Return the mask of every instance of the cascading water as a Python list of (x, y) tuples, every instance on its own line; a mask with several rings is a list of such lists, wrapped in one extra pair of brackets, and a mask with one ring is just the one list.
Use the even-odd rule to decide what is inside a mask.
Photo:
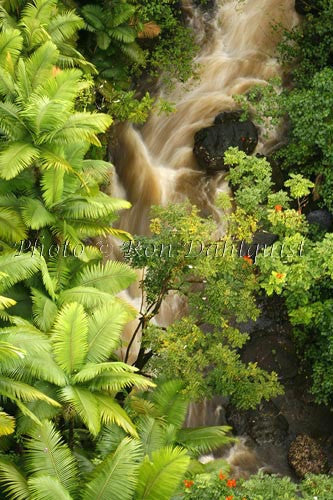
[[(294, 0), (219, 0), (212, 15), (205, 14), (193, 7), (190, 1), (184, 0), (183, 9), (197, 37), (197, 42), (202, 49), (195, 62), (199, 65), (200, 79), (191, 81), (186, 90), (180, 83), (169, 95), (161, 88), (160, 94), (176, 105), (177, 111), (168, 116), (153, 114), (139, 132), (130, 125), (121, 126), (118, 136), (118, 149), (115, 153), (114, 161), (117, 172), (117, 180), (114, 186), (114, 194), (127, 198), (132, 204), (132, 209), (123, 214), (119, 225), (133, 234), (145, 234), (148, 230), (148, 212), (152, 205), (181, 201), (188, 198), (200, 208), (203, 214), (218, 216), (214, 203), (217, 192), (229, 189), (222, 174), (210, 177), (198, 170), (192, 150), (194, 135), (197, 131), (212, 124), (216, 115), (223, 111), (229, 111), (237, 108), (232, 96), (246, 92), (255, 84), (266, 82), (273, 77), (281, 75), (281, 69), (275, 55), (276, 46), (279, 41), (279, 34), (272, 30), (272, 25), (279, 23), (290, 29), (298, 23), (298, 17), (294, 9)], [(173, 321), (184, 305), (171, 297), (164, 305), (157, 321), (164, 326)], [(275, 131), (269, 135), (261, 133), (256, 152), (267, 154), (279, 143), (281, 133)], [(252, 464), (257, 459), (241, 442), (229, 452), (229, 463), (237, 463), (237, 457), (248, 455), (247, 462)], [(140, 306), (139, 290), (130, 290), (127, 297), (136, 307)], [(124, 334), (129, 338), (133, 331), (133, 323)], [(200, 423), (197, 418), (196, 425), (207, 423), (207, 418)], [(239, 467), (244, 470), (244, 463)], [(192, 418), (195, 411), (192, 407)]]

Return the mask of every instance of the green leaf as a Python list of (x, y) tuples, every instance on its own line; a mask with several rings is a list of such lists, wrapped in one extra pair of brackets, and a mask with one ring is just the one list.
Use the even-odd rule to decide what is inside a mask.
[(93, 474), (93, 479), (87, 485), (83, 494), (83, 500), (132, 500), (137, 481), (138, 467), (140, 459), (142, 455), (140, 443), (132, 439), (125, 438), (119, 445), (114, 453), (111, 454), (98, 466)]
[(88, 389), (71, 386), (67, 386), (60, 391), (60, 396), (61, 400), (72, 405), (80, 418), (87, 427), (93, 436), (97, 436), (101, 428), (99, 405), (96, 395)]
[(34, 147), (30, 144), (25, 142), (11, 142), (0, 152), (0, 177), (7, 180), (11, 179), (15, 177), (23, 170), (28, 167), (31, 167), (33, 162), (39, 155), (39, 150)]
[(55, 479), (65, 488), (70, 492), (74, 492), (77, 487), (77, 480), (78, 472), (76, 462), (68, 447), (64, 443), (60, 433), (56, 430), (54, 425), (50, 421), (45, 421), (39, 426), (35, 426), (29, 437), (26, 441), (26, 467), (30, 474), (47, 475)]
[(105, 361), (109, 358), (111, 354), (119, 345), (121, 333), (125, 325), (133, 317), (130, 317), (128, 312), (122, 304), (118, 302), (111, 302), (111, 303), (100, 308), (94, 311), (89, 320), (88, 347), (87, 362), (98, 362)]
[(104, 424), (109, 425), (115, 423), (120, 427), (126, 432), (134, 437), (138, 437), (135, 427), (133, 423), (129, 417), (124, 409), (110, 396), (95, 393), (96, 398), (98, 402), (101, 419)]
[(224, 445), (226, 445), (232, 442), (232, 438), (228, 437), (227, 434), (231, 429), (230, 427), (222, 426), (213, 426), (211, 427), (187, 428), (178, 431), (177, 440), (182, 446), (198, 455), (202, 454), (206, 454)]
[(43, 475), (44, 476), (33, 477), (29, 478), (28, 482), (28, 486), (30, 494), (29, 499), (34, 500), (70, 500), (73, 498), (68, 492), (61, 484), (60, 482), (51, 476)]
[(0, 437), (3, 436), (9, 435), (13, 433), (15, 429), (15, 421), (14, 417), (11, 416), (4, 412), (0, 411)]
[(22, 219), (16, 211), (6, 207), (0, 207), (0, 238), (6, 241), (11, 242), (19, 242), (25, 239), (27, 235)]
[(125, 289), (138, 278), (137, 277), (135, 271), (125, 264), (119, 262), (109, 261), (104, 264), (99, 263), (91, 266), (88, 266), (74, 278), (73, 286), (79, 286), (94, 287), (101, 291), (102, 291), (112, 294), (116, 294)]
[(2, 484), (3, 491), (9, 495), (11, 500), (25, 500), (29, 497), (29, 493), (26, 479), (22, 474), (17, 467), (4, 457), (1, 457), (0, 462), (0, 481)]
[(85, 359), (88, 347), (87, 343), (88, 325), (87, 318), (82, 305), (75, 303), (70, 303), (62, 307), (56, 318), (53, 329), (53, 333), (51, 341), (53, 346), (55, 358), (60, 367), (69, 375), (81, 368)]
[(51, 225), (54, 221), (54, 217), (45, 207), (43, 203), (39, 199), (24, 199), (22, 206), (22, 217), (25, 223), (28, 227), (32, 229), (37, 230), (48, 225)]
[(171, 498), (175, 492), (187, 469), (190, 462), (189, 456), (187, 456), (186, 451), (178, 447), (173, 448), (166, 447), (152, 453), (151, 462), (147, 457), (141, 466), (139, 472), (139, 480), (135, 498), (138, 500), (167, 500)]

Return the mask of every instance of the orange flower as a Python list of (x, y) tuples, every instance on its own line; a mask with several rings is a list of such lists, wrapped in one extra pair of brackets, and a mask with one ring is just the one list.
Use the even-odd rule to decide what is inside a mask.
[(226, 478), (226, 477), (223, 473), (223, 471), (220, 471), (219, 474), (219, 479), (221, 480), (225, 480)]
[(244, 257), (243, 255), (243, 260), (245, 260), (248, 264), (252, 265), (253, 264), (253, 260), (250, 256), (246, 255)]
[(227, 487), (231, 488), (236, 487), (236, 481), (235, 479), (231, 479), (227, 481)]
[(277, 279), (283, 279), (285, 276), (285, 274), (281, 273), (277, 273), (276, 276)]
[(226, 499), (227, 500), (233, 500), (234, 496), (230, 495), (231, 496), (227, 496)]
[(193, 487), (194, 481), (190, 480), (189, 480), (184, 480), (185, 489), (186, 488), (191, 488), (192, 485)]
[(275, 205), (275, 207), (274, 207), (276, 212), (281, 212), (283, 209), (282, 205)]

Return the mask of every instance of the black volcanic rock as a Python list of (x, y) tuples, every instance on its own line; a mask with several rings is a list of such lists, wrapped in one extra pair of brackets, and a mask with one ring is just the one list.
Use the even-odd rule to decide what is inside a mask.
[(194, 142), (194, 153), (200, 168), (210, 173), (227, 169), (224, 163), (224, 154), (229, 147), (237, 147), (248, 154), (252, 154), (256, 147), (258, 142), (258, 132), (252, 121), (240, 121), (241, 112), (235, 112), (225, 112), (221, 113), (216, 117), (213, 125), (209, 127), (199, 130), (195, 135)]
[(295, 9), (297, 13), (301, 15), (305, 15), (310, 13), (315, 15), (315, 14), (319, 12), (320, 9), (315, 0), (295, 0)]

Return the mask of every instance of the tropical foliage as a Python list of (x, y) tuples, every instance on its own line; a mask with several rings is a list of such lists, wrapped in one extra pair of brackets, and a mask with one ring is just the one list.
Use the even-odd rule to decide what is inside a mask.
[(333, 482), (331, 477), (320, 475), (309, 475), (299, 484), (292, 482), (290, 478), (271, 475), (258, 474), (253, 476), (247, 480), (241, 479), (237, 481), (228, 475), (224, 468), (220, 470), (209, 473), (199, 474), (191, 476), (192, 479), (188, 479), (184, 481), (184, 498), (190, 500), (218, 500), (222, 499), (243, 500), (295, 500), (299, 498), (306, 500), (312, 500), (316, 498), (329, 499), (332, 494), (333, 488)]

